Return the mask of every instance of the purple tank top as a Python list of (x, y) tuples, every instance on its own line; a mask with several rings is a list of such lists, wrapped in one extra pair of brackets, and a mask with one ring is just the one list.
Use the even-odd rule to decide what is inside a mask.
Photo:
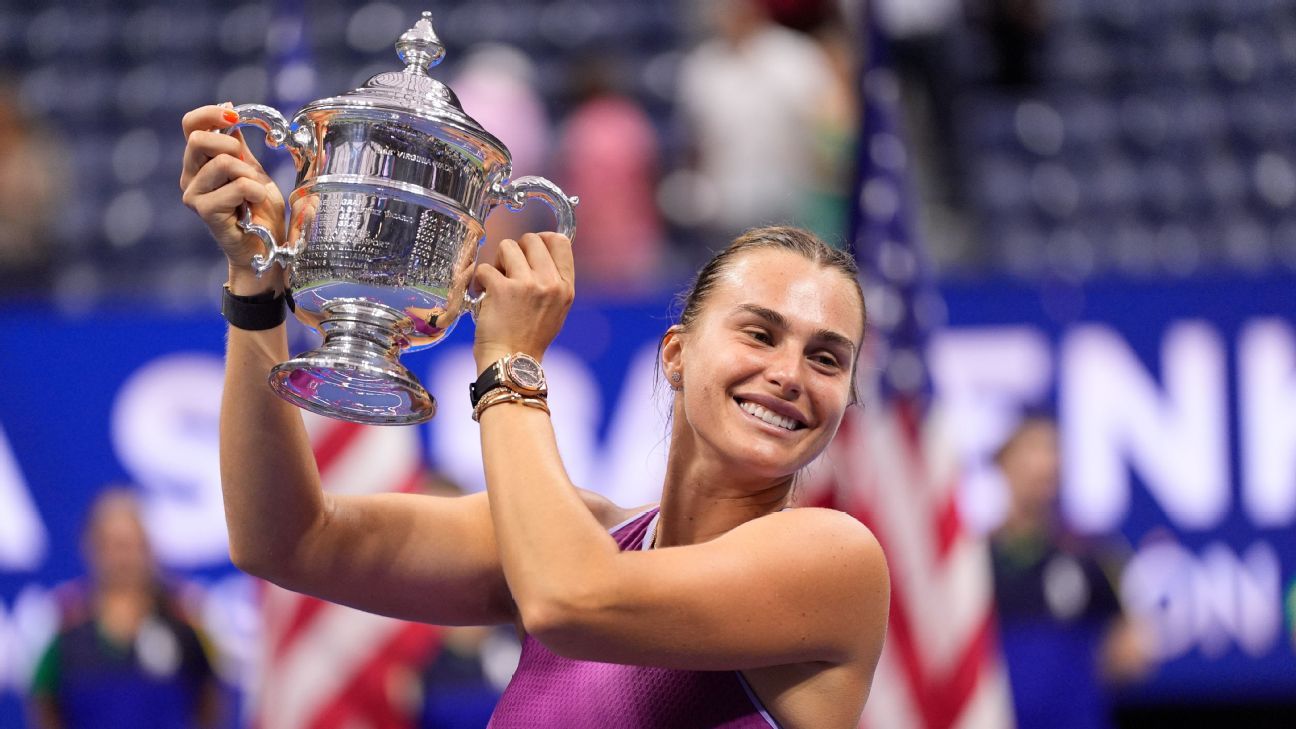
[[(677, 729), (766, 729), (778, 726), (739, 671), (695, 671), (636, 666), (569, 659), (556, 655), (528, 634), (524, 639), (519, 665), (495, 709), (487, 729), (640, 729), (658, 727)], [(656, 507), (612, 529), (611, 533), (622, 550), (644, 548), (656, 527)]]

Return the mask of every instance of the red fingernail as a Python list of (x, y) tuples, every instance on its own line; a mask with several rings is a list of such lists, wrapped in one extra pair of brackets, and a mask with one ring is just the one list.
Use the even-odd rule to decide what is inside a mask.
[(223, 118), (227, 121), (232, 123), (238, 121), (239, 117), (236, 111), (230, 110), (224, 110), (223, 113)]

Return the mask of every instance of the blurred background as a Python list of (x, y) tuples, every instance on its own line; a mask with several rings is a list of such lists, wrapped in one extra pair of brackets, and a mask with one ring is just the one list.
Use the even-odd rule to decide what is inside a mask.
[[(753, 224), (800, 224), (859, 257), (872, 321), (863, 412), (807, 480), (805, 501), (847, 508), (873, 527), (888, 548), (896, 591), (889, 643), (865, 724), (880, 727), (1296, 726), (1296, 130), (1296, 0), (520, 0), (30, 3), (0, 0), (0, 475), (0, 727), (54, 726), (80, 702), (143, 697), (153, 716), (173, 706), (178, 726), (341, 727), (482, 726), (517, 657), (511, 630), (440, 630), (377, 619), (252, 582), (228, 565), (216, 462), (223, 323), (217, 311), (226, 264), (178, 191), (183, 113), (204, 103), (270, 103), (286, 114), (400, 66), (391, 44), (427, 9), (448, 54), (432, 75), (452, 86), (467, 113), (510, 147), (516, 175), (543, 174), (578, 197), (580, 297), (545, 368), (564, 405), (553, 414), (572, 479), (625, 505), (653, 501), (660, 488), (666, 410), (651, 364), (676, 293), (714, 249)], [(309, 420), (326, 488), (452, 492), (483, 488), (463, 384), (473, 379), (470, 323), (441, 346), (403, 358), (442, 403), (437, 419), (419, 428), (375, 429)], [(904, 402), (922, 402), (924, 452), (944, 480), (880, 468), (871, 423)], [(497, 210), (487, 225), (490, 241), (551, 225), (545, 212)], [(254, 151), (286, 190), (295, 174), (287, 155), (264, 149), (249, 132)], [(294, 348), (309, 347), (316, 335), (296, 327)]]

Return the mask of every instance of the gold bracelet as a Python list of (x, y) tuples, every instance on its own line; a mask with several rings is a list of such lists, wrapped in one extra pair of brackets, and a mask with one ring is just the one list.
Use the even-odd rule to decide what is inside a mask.
[(472, 417), (475, 422), (479, 422), (481, 414), (486, 409), (494, 405), (502, 403), (518, 403), (544, 411), (547, 415), (551, 413), (544, 398), (524, 396), (506, 388), (500, 388), (489, 393), (480, 400), (474, 410)]
[(474, 408), (472, 416), (475, 423), (478, 421), (482, 412), (491, 405), (520, 395), (506, 388), (499, 388), (488, 393), (482, 397)]
[(527, 397), (511, 391), (507, 391), (501, 394), (482, 399), (478, 404), (473, 413), (473, 421), (479, 422), (481, 414), (486, 409), (494, 405), (502, 403), (518, 403), (541, 410), (548, 414), (550, 413), (547, 403), (543, 398)]

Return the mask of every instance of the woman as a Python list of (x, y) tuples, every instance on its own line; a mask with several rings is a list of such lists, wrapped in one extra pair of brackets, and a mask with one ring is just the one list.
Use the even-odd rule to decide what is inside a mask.
[[(851, 261), (798, 230), (766, 229), (742, 238), (701, 271), (678, 323), (663, 338), (660, 363), (674, 393), (667, 473), (660, 508), (626, 510), (569, 483), (560, 460), (547, 410), (509, 397), (479, 411), (487, 491), (459, 498), (323, 495), (298, 410), (274, 396), (265, 383), (270, 368), (289, 357), (283, 326), (254, 332), (230, 327), (221, 428), (222, 477), (233, 559), (240, 568), (290, 588), (377, 613), (447, 625), (515, 623), (525, 639), (522, 662), (494, 717), (492, 726), (853, 727), (860, 716), (885, 632), (889, 586), (883, 553), (868, 529), (839, 511), (786, 508), (795, 474), (826, 448), (851, 400), (854, 369), (864, 329), (864, 306)], [(244, 297), (284, 288), (278, 272), (257, 280), (248, 265), (259, 244), (236, 228), (235, 209), (246, 200), (261, 223), (282, 227), (283, 198), (239, 137), (214, 133), (235, 121), (229, 110), (209, 105), (184, 116), (188, 140), (181, 180), (185, 203), (202, 217), (229, 259), (231, 294)], [(571, 243), (559, 234), (545, 233), (502, 242), (497, 260), (479, 265), (475, 279), (489, 294), (476, 322), (474, 354), (481, 372), (508, 356), (524, 354), (540, 360), (562, 324), (574, 294)]]
[(91, 505), (83, 535), (82, 552), (88, 571), (87, 578), (62, 588), (62, 625), (40, 660), (31, 687), (32, 726), (47, 729), (91, 727), (147, 727), (177, 729), (217, 726), (220, 718), (220, 689), (198, 634), (162, 580), (141, 520), (140, 507), (131, 489), (111, 486), (100, 493)]

